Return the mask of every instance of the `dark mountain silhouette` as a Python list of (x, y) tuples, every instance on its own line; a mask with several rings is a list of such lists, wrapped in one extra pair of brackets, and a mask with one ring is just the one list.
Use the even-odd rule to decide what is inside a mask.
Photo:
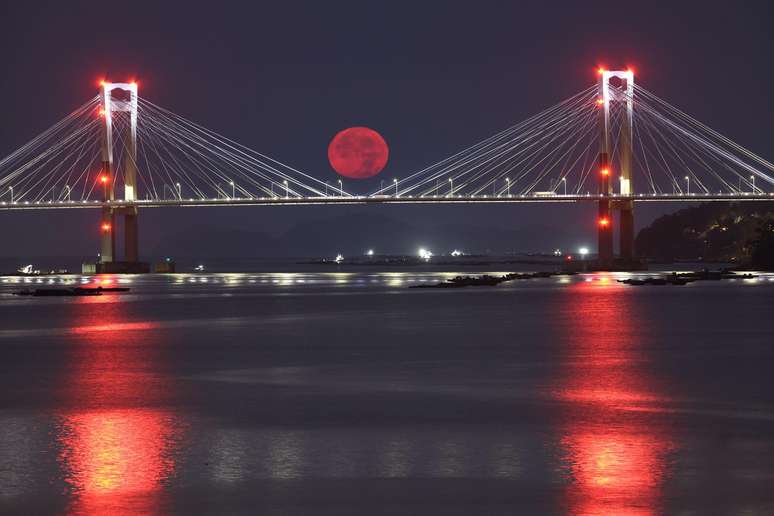
[(546, 226), (534, 226), (524, 229), (506, 229), (495, 226), (452, 224), (437, 225), (429, 221), (407, 222), (377, 213), (356, 212), (343, 215), (298, 223), (282, 235), (273, 237), (261, 232), (210, 226), (189, 227), (156, 243), (152, 249), (155, 256), (170, 255), (207, 257), (247, 256), (274, 257), (306, 257), (329, 256), (342, 253), (348, 256), (359, 255), (372, 248), (379, 254), (415, 254), (419, 247), (425, 247), (439, 254), (459, 249), (469, 253), (487, 253), (491, 254), (516, 252), (547, 251), (559, 246), (569, 237), (568, 233)]
[(706, 203), (701, 205), (682, 209), (674, 213), (662, 216), (638, 233), (635, 244), (637, 252), (640, 256), (664, 261), (679, 260), (734, 261), (744, 263), (750, 260), (751, 243), (758, 235), (760, 226), (774, 220), (774, 213), (769, 203)]

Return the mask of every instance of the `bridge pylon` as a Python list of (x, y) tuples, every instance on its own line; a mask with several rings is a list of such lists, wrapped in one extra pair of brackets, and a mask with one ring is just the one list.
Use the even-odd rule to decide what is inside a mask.
[[(102, 81), (101, 86), (101, 110), (104, 120), (101, 145), (102, 169), (100, 180), (104, 189), (103, 198), (107, 206), (103, 208), (100, 264), (102, 272), (133, 272), (137, 269), (143, 269), (139, 261), (138, 209), (132, 203), (137, 200), (137, 133), (138, 111), (138, 86), (136, 82), (124, 83), (111, 83)], [(114, 162), (114, 116), (128, 116), (128, 123), (121, 124), (122, 130), (119, 140), (123, 145), (121, 167), (124, 206), (119, 208), (108, 206), (107, 203), (115, 200), (116, 192), (115, 186), (116, 172)], [(116, 215), (124, 215), (124, 262), (116, 261), (115, 236), (115, 223)], [(124, 96), (119, 99), (114, 97), (114, 90), (124, 91)]]
[[(619, 196), (626, 198), (632, 194), (633, 118), (634, 75), (631, 70), (619, 71), (600, 70), (599, 101), (601, 106), (600, 115), (600, 194), (607, 196), (613, 195), (617, 182)], [(613, 210), (618, 210), (619, 232), (619, 255), (624, 265), (634, 263), (634, 205), (632, 199), (604, 199), (599, 201), (598, 237), (599, 243), (598, 253), (600, 268), (611, 268), (614, 262), (613, 239), (614, 223)]]

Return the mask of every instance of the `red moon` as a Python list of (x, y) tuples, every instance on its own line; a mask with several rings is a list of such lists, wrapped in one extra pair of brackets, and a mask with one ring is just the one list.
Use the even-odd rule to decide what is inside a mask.
[(387, 162), (389, 153), (388, 145), (379, 133), (367, 127), (351, 127), (338, 133), (331, 141), (328, 148), (328, 156), (330, 164), (337, 173), (348, 178), (361, 179), (371, 177), (381, 172)]

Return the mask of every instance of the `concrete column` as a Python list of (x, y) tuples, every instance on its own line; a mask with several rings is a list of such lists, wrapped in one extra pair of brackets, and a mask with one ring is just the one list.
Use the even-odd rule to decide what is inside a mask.
[[(633, 195), (632, 172), (633, 140), (633, 85), (634, 77), (630, 71), (625, 78), (625, 97), (623, 101), (626, 107), (622, 122), (620, 137), (620, 161), (621, 165), (620, 192), (622, 196)], [(618, 204), (620, 225), (619, 232), (619, 245), (621, 258), (626, 261), (631, 261), (634, 257), (634, 217), (633, 212), (634, 206), (633, 201), (623, 201)]]
[(631, 261), (634, 257), (634, 226), (633, 205), (633, 201), (623, 201), (620, 205), (620, 226), (619, 230), (620, 244), (620, 255), (623, 260)]
[(139, 261), (138, 215), (136, 207), (132, 207), (129, 212), (124, 215), (124, 245), (125, 261), (128, 262), (134, 263)]
[[(598, 267), (608, 267), (612, 265), (614, 256), (613, 253), (613, 223), (611, 215), (611, 203), (609, 199), (605, 198), (599, 201), (598, 208), (597, 228), (598, 232)], [(609, 195), (610, 189), (610, 180), (611, 172), (609, 166), (609, 158), (607, 153), (601, 152), (599, 159), (599, 194), (605, 197)]]
[(101, 232), (101, 244), (100, 263), (109, 263), (114, 261), (115, 253), (115, 240), (114, 223), (115, 219), (113, 209), (107, 206), (102, 208), (102, 212), (100, 232)]

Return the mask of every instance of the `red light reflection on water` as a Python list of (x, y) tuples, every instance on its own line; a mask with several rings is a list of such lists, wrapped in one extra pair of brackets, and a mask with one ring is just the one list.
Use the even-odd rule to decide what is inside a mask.
[(667, 456), (674, 446), (668, 433), (654, 418), (664, 400), (653, 380), (643, 368), (647, 358), (641, 348), (631, 295), (635, 290), (623, 288), (609, 281), (578, 282), (569, 287), (566, 325), (568, 334), (563, 339), (567, 354), (559, 388), (554, 395), (568, 407), (559, 442), (569, 483), (565, 501), (571, 514), (582, 515), (652, 515), (660, 512)]
[(87, 298), (83, 298), (82, 306), (74, 307), (76, 320), (71, 327), (73, 358), (69, 368), (70, 373), (62, 387), (64, 409), (58, 427), (59, 457), (71, 502), (69, 512), (80, 514), (162, 514), (163, 483), (175, 472), (175, 453), (180, 436), (181, 426), (178, 416), (160, 407), (168, 405), (171, 389), (166, 377), (160, 372), (159, 343), (155, 336), (153, 323), (125, 321), (121, 302), (103, 304), (95, 315)]
[(163, 481), (174, 472), (175, 462), (170, 450), (174, 443), (172, 416), (159, 411), (140, 409), (119, 410), (78, 413), (64, 416), (60, 436), (62, 450), (60, 458), (66, 469), (65, 481), (69, 484), (74, 497), (71, 509), (74, 513), (84, 514), (157, 513), (160, 508), (159, 492)]

